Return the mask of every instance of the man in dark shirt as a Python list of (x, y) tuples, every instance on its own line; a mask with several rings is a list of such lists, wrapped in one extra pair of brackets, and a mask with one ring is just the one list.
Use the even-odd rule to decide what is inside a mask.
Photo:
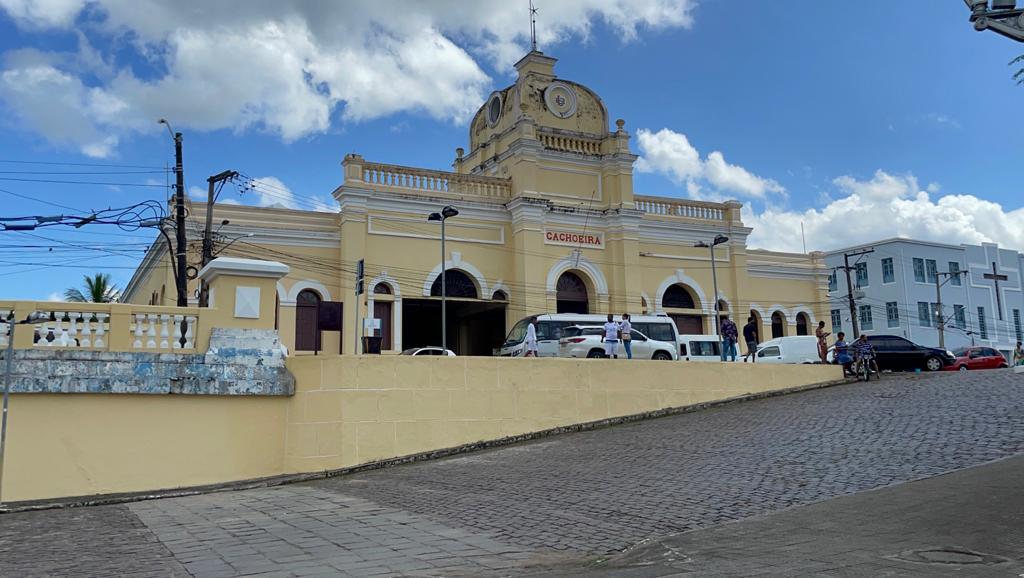
[(738, 331), (735, 323), (730, 320), (727, 314), (722, 317), (720, 331), (723, 341), (722, 361), (725, 361), (731, 357), (730, 361), (736, 362), (736, 346), (738, 339)]
[(758, 332), (757, 330), (756, 317), (750, 316), (747, 323), (743, 328), (743, 334), (747, 347), (747, 352), (744, 356), (744, 362), (746, 362), (748, 357), (754, 362), (756, 363), (756, 354), (758, 342)]

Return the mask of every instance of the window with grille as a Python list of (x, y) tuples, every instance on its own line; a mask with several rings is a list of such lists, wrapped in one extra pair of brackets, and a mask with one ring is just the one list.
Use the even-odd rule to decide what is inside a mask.
[(861, 330), (873, 330), (873, 323), (871, 306), (867, 305), (860, 305), (858, 318), (859, 318)]
[(1022, 336), (1022, 327), (1020, 309), (1013, 309), (1013, 318), (1015, 333), (1015, 337), (1017, 342), (1023, 341)]
[(883, 283), (890, 283), (894, 282), (894, 266), (892, 258), (883, 258), (881, 264), (882, 262)]
[(978, 319), (978, 331), (981, 339), (988, 339), (987, 325), (985, 315), (985, 308), (981, 306), (977, 307)]
[(950, 277), (950, 281), (951, 285), (958, 286), (962, 285), (961, 275), (958, 274), (960, 270), (959, 263), (957, 262), (949, 262), (948, 265), (950, 273), (954, 273)]
[(834, 333), (838, 332), (842, 330), (841, 311), (840, 309), (831, 309), (831, 317), (833, 332)]
[(899, 322), (899, 314), (897, 302), (887, 302), (886, 307), (888, 327), (898, 327), (900, 323)]
[(966, 329), (966, 318), (965, 307), (962, 305), (954, 305), (954, 322), (955, 326), (959, 329)]
[(867, 262), (861, 262), (856, 264), (856, 281), (858, 287), (864, 287), (869, 285)]
[(937, 265), (936, 261), (932, 259), (925, 260), (927, 277), (927, 282), (932, 283), (936, 282), (937, 276)]
[(928, 302), (917, 302), (918, 309), (919, 325), (923, 327), (931, 327), (932, 315)]
[(913, 258), (913, 267), (915, 279), (916, 282), (925, 282), (925, 269), (924, 260), (920, 258)]
[(829, 278), (829, 291), (832, 292), (838, 290), (837, 271), (833, 270)]

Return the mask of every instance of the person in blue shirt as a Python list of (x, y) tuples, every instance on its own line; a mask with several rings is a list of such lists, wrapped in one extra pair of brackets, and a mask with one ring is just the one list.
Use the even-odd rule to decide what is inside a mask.
[(846, 342), (844, 332), (837, 333), (837, 340), (834, 345), (834, 354), (833, 359), (835, 363), (842, 366), (845, 374), (852, 374), (852, 365), (854, 360), (850, 350), (850, 344)]
[(880, 372), (875, 357), (875, 353), (873, 347), (865, 334), (861, 334), (859, 338), (854, 342), (853, 347), (855, 357), (858, 362), (862, 363), (866, 362), (870, 364), (869, 367), (876, 372)]

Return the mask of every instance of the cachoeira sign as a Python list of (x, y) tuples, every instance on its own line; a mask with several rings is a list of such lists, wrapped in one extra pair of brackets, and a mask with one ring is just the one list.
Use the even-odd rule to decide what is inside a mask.
[(546, 244), (573, 246), (574, 247), (595, 248), (604, 249), (604, 237), (603, 233), (594, 231), (549, 229), (544, 229), (544, 239)]

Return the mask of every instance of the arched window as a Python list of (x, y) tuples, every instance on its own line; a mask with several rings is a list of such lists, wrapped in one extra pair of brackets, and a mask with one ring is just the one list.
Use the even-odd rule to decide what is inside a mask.
[(808, 335), (808, 329), (810, 322), (808, 317), (806, 313), (801, 312), (796, 315), (796, 335)]
[(662, 307), (669, 308), (696, 309), (695, 301), (690, 291), (684, 285), (676, 284), (669, 287), (664, 293), (662, 303)]
[(589, 296), (587, 288), (584, 282), (576, 273), (566, 271), (559, 278), (556, 285), (556, 311), (559, 313), (572, 313), (585, 314), (589, 312)]
[(321, 296), (313, 290), (305, 289), (300, 292), (296, 299), (296, 316), (295, 349), (299, 351), (312, 351), (320, 349), (320, 333), (317, 329), (318, 325), (318, 313)]
[(785, 322), (783, 315), (778, 311), (772, 313), (771, 319), (772, 323), (772, 338), (783, 337), (785, 334), (784, 330)]
[(388, 295), (392, 294), (392, 290), (387, 284), (383, 283), (379, 283), (374, 287), (373, 292), (375, 294), (384, 295)]
[(492, 300), (497, 301), (508, 302), (508, 296), (503, 290), (497, 290), (492, 295)]
[[(461, 271), (452, 269), (446, 271), (444, 276), (446, 280), (445, 292), (447, 297), (470, 298), (478, 298), (477, 288), (473, 281), (468, 275)], [(431, 287), (431, 296), (441, 296), (441, 282), (442, 276), (438, 275)]]

